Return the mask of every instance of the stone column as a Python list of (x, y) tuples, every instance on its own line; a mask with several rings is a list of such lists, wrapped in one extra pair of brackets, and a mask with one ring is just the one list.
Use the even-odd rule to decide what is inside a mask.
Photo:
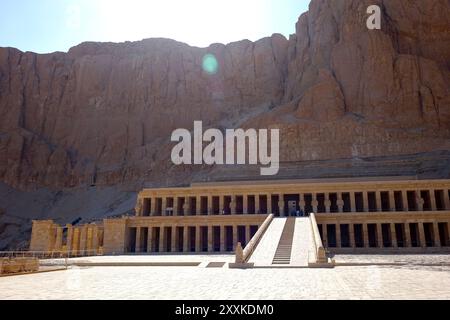
[(208, 215), (213, 215), (213, 197), (212, 195), (208, 195), (207, 200)]
[(141, 252), (141, 227), (137, 227), (136, 230), (136, 239), (135, 252), (137, 253)]
[(80, 239), (80, 254), (84, 255), (86, 250), (87, 240), (87, 225), (83, 225), (81, 228)]
[(256, 194), (254, 197), (256, 198), (254, 198), (255, 200), (255, 214), (257, 214), (261, 213), (260, 210), (260, 195)]
[(79, 254), (80, 246), (79, 247), (80, 241), (80, 228), (74, 228), (73, 233), (72, 253), (72, 254), (77, 255)]
[(425, 233), (424, 224), (423, 222), (419, 222), (418, 225), (419, 232), (420, 246), (423, 248), (427, 247), (426, 246)]
[(407, 192), (406, 190), (402, 190), (402, 199), (403, 211), (409, 211), (409, 207), (408, 202)]
[(87, 255), (92, 255), (92, 245), (93, 231), (92, 224), (87, 227), (87, 246), (86, 244)]
[(341, 248), (342, 245), (341, 240), (341, 235), (340, 224), (337, 223), (336, 226), (336, 248)]
[(398, 248), (397, 237), (396, 232), (395, 223), (391, 223), (390, 225), (391, 237), (392, 246), (395, 248)]
[(323, 237), (322, 239), (323, 245), (324, 247), (328, 247), (328, 241), (327, 228), (327, 224), (322, 224), (322, 233)]
[(353, 212), (356, 212), (356, 205), (355, 192), (352, 191), (348, 194), (350, 194), (350, 202), (351, 210), (349, 211)]
[(370, 247), (369, 238), (368, 225), (367, 223), (363, 223), (363, 236), (364, 246), (365, 248), (369, 248)]
[(342, 194), (343, 193), (339, 192), (337, 194), (337, 200), (338, 212), (343, 212), (344, 202), (342, 199)]
[(154, 251), (153, 248), (153, 227), (151, 226), (149, 226), (148, 229), (147, 247), (147, 252), (150, 253)]
[(185, 197), (184, 204), (183, 203), (183, 208), (184, 216), (188, 216), (190, 214), (189, 210), (190, 212), (190, 206), (189, 201), (190, 203), (190, 199), (189, 197)]
[(213, 239), (214, 239), (213, 234), (213, 230), (214, 230), (213, 226), (209, 225), (208, 226), (208, 231), (207, 229), (208, 235), (208, 252), (214, 252)]
[(318, 204), (317, 195), (318, 194), (314, 193), (312, 195), (312, 200), (311, 204), (313, 209), (313, 212), (316, 213), (318, 212)]
[(167, 214), (166, 210), (167, 206), (167, 199), (168, 198), (164, 197), (162, 198), (161, 215), (162, 216), (166, 216)]
[(278, 203), (279, 211), (280, 213), (280, 217), (284, 217), (285, 215), (284, 211), (285, 201), (281, 199), (283, 199), (283, 195), (280, 195), (280, 197)]
[(97, 225), (92, 225), (92, 253), (95, 255), (97, 255), (99, 247), (99, 229)]
[(325, 193), (324, 198), (325, 198), (324, 203), (325, 208), (326, 212), (326, 213), (330, 213), (331, 211), (331, 202), (329, 198), (329, 193)]
[(251, 233), (250, 235), (250, 225), (246, 225), (245, 228), (246, 244), (247, 245), (250, 241), (251, 240), (250, 237)]
[(405, 222), (404, 225), (405, 237), (404, 242), (405, 240), (405, 247), (410, 247), (412, 246), (411, 241), (411, 235), (409, 222)]
[(273, 205), (272, 202), (272, 196), (273, 195), (269, 194), (267, 196), (267, 211), (270, 215), (271, 214), (273, 213), (272, 206)]
[(183, 228), (183, 252), (189, 252), (189, 235), (188, 237), (189, 226), (185, 225)]
[(143, 216), (143, 198), (140, 198), (140, 196), (137, 200), (135, 208), (135, 216)]
[(349, 226), (349, 234), (350, 246), (351, 248), (355, 248), (356, 247), (355, 242), (354, 225), (355, 224), (350, 223)]
[(384, 247), (383, 244), (383, 238), (382, 229), (382, 225), (381, 223), (377, 223), (377, 244), (379, 248), (383, 248)]
[(363, 204), (364, 212), (369, 212), (369, 208), (368, 193), (367, 191), (363, 191)]
[(439, 229), (438, 222), (434, 222), (433, 224), (433, 228), (434, 244), (435, 247), (441, 247), (441, 243), (439, 235)]
[(164, 225), (160, 225), (159, 242), (159, 252), (161, 253), (166, 251), (165, 248), (165, 227)]
[(56, 251), (61, 251), (62, 249), (63, 228), (59, 226), (57, 226), (56, 229), (56, 237), (54, 249)]
[(249, 196), (248, 194), (244, 194), (243, 197), (243, 214), (248, 214), (248, 196)]
[(389, 190), (388, 195), (389, 193), (389, 203), (390, 211), (392, 212), (396, 211), (395, 200), (394, 192), (393, 190)]
[(195, 228), (196, 232), (195, 233), (195, 252), (201, 252), (201, 227), (197, 225)]
[(171, 230), (171, 252), (178, 252), (177, 238), (177, 227), (176, 225), (172, 225)]
[(299, 195), (299, 204), (300, 210), (302, 210), (306, 215), (305, 209), (306, 203), (304, 197), (304, 195), (300, 194)]
[(223, 195), (219, 195), (219, 214), (222, 215), (223, 215), (224, 209), (224, 200), (225, 196)]
[(176, 197), (173, 197), (173, 216), (177, 216), (179, 215), (178, 212), (179, 208), (178, 203), (178, 197), (174, 196)]
[(436, 190), (433, 189), (429, 190), (430, 197), (431, 209), (433, 211), (437, 211), (437, 207), (435, 195), (435, 191)]
[(423, 211), (424, 203), (424, 201), (422, 197), (421, 199), (420, 192), (421, 191), (417, 191), (415, 192), (416, 196), (416, 200), (417, 210), (419, 211)]
[(230, 206), (230, 210), (232, 215), (236, 214), (236, 195), (232, 195), (231, 198)]
[(445, 208), (446, 210), (450, 210), (450, 201), (449, 194), (447, 189), (444, 189), (443, 192)]
[(233, 230), (233, 251), (236, 246), (238, 241), (237, 226), (238, 225), (234, 225), (232, 226)]
[(200, 215), (202, 214), (201, 209), (201, 196), (196, 196), (196, 215)]
[(150, 207), (150, 216), (155, 216), (156, 214), (156, 198), (154, 197), (152, 197), (150, 201), (151, 202)]
[(377, 211), (379, 212), (383, 211), (381, 197), (381, 193), (380, 191), (376, 191), (375, 193), (376, 199), (376, 203)]
[(67, 234), (66, 249), (67, 253), (71, 253), (73, 242), (73, 226), (71, 224), (67, 224), (66, 226), (67, 230)]
[(221, 225), (220, 228), (220, 250), (221, 252), (225, 252), (226, 251), (225, 240), (225, 230), (226, 230), (225, 226)]

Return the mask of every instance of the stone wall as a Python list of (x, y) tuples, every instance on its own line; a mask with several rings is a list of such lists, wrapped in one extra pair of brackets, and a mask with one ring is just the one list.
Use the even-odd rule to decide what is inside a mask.
[(39, 270), (39, 260), (36, 258), (23, 257), (25, 258), (18, 257), (13, 258), (0, 258), (0, 274), (13, 274), (20, 273), (35, 272)]
[(121, 219), (104, 219), (104, 245), (103, 249), (105, 254), (120, 254), (125, 252), (125, 241), (127, 237), (126, 218)]

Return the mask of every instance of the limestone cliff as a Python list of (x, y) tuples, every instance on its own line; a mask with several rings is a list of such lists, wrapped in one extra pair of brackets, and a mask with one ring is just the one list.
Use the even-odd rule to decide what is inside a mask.
[[(83, 43), (67, 52), (41, 55), (8, 48), (0, 48), (0, 178), (8, 184), (22, 189), (31, 185), (59, 188), (88, 184), (94, 179), (100, 184), (108, 185), (144, 179), (151, 180), (164, 173), (160, 170), (151, 170), (156, 166), (166, 170), (170, 147), (166, 147), (172, 130), (181, 127), (191, 128), (194, 120), (203, 120), (205, 124), (218, 127), (233, 126), (281, 127), (282, 161), (320, 160), (415, 153), (449, 149), (450, 127), (450, 6), (447, 0), (407, 1), (313, 0), (309, 11), (301, 16), (296, 27), (296, 33), (288, 40), (278, 34), (255, 42), (242, 41), (226, 45), (214, 44), (207, 48), (195, 48), (166, 39), (151, 39), (133, 43)], [(369, 4), (378, 4), (383, 8), (382, 31), (366, 29), (366, 10)], [(205, 53), (213, 53), (219, 61), (219, 71), (215, 76), (202, 72), (201, 61)]]
[[(85, 186), (125, 186), (134, 191), (146, 183), (154, 185), (185, 184), (193, 179), (200, 179), (225, 168), (189, 167), (174, 167), (170, 161), (170, 134), (176, 127), (192, 128), (193, 120), (203, 120), (205, 125), (218, 128), (263, 127), (281, 128), (281, 159), (287, 167), (319, 160), (332, 169), (328, 162), (347, 158), (350, 162), (339, 169), (341, 175), (352, 175), (352, 161), (369, 157), (394, 157), (450, 150), (450, 2), (446, 0), (313, 0), (307, 13), (300, 17), (294, 34), (288, 39), (276, 34), (255, 42), (246, 40), (225, 45), (214, 44), (207, 48), (197, 48), (166, 39), (154, 39), (123, 43), (82, 43), (66, 53), (36, 54), (9, 48), (0, 48), (0, 182), (21, 190), (38, 189), (44, 187), (55, 190)], [(382, 30), (367, 30), (367, 6), (377, 4), (382, 8)], [(202, 57), (207, 53), (215, 54), (219, 64), (218, 74), (210, 75), (201, 70)], [(439, 169), (442, 175), (449, 176), (448, 157), (443, 168)]]

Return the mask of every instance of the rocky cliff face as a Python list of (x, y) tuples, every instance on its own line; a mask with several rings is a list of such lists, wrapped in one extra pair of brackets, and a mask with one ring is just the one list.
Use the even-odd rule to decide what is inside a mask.
[[(94, 183), (104, 186), (130, 184), (136, 189), (146, 181), (161, 185), (187, 182), (196, 175), (210, 169), (199, 167), (174, 167), (170, 161), (170, 133), (176, 128), (192, 128), (193, 120), (203, 120), (204, 125), (221, 128), (250, 127), (281, 128), (282, 160), (287, 163), (302, 161), (344, 159), (412, 154), (450, 149), (450, 3), (446, 0), (332, 0), (312, 0), (309, 11), (301, 16), (296, 26), (296, 33), (287, 39), (278, 34), (252, 43), (246, 40), (226, 45), (214, 44), (207, 48), (196, 48), (167, 39), (152, 39), (131, 43), (84, 43), (71, 49), (68, 53), (37, 54), (0, 47), (0, 179), (8, 185), (22, 189), (41, 187), (67, 188)], [(377, 3), (382, 9), (382, 31), (366, 29), (367, 7)], [(215, 54), (219, 64), (218, 74), (210, 75), (202, 70), (202, 57), (207, 53)]]

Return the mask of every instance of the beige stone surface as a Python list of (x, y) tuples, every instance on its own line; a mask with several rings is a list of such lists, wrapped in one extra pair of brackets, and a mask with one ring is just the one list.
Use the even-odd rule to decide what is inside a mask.
[(254, 269), (247, 270), (183, 267), (96, 267), (92, 268), (74, 268), (64, 271), (0, 278), (0, 299), (173, 299), (177, 300), (190, 299), (361, 299), (450, 299), (450, 268), (440, 268), (422, 267), (418, 269), (405, 267), (392, 268), (384, 267), (340, 267), (333, 269)]
[[(150, 255), (144, 254), (146, 255), (129, 255), (107, 256), (99, 256), (85, 257), (71, 258), (67, 260), (68, 264), (80, 262), (89, 262), (93, 263), (114, 262), (124, 263), (129, 262), (199, 262), (203, 263), (212, 262), (230, 262), (234, 261), (234, 254), (156, 254)], [(45, 262), (50, 262), (52, 261), (62, 263), (65, 261), (61, 259), (50, 259)]]
[(337, 254), (332, 257), (337, 263), (363, 263), (396, 264), (407, 264), (411, 266), (415, 265), (419, 267), (425, 265), (437, 265), (450, 266), (450, 254), (430, 254), (426, 255), (420, 254), (401, 254), (403, 255), (395, 254), (373, 254), (369, 255), (357, 254), (348, 255), (344, 254)]
[(315, 257), (313, 240), (311, 227), (311, 223), (309, 218), (297, 218), (296, 220), (293, 241), (292, 246), (290, 266), (308, 266), (308, 261), (311, 260), (315, 261)]
[(288, 218), (274, 218), (260, 241), (254, 252), (250, 258), (249, 262), (255, 264), (255, 266), (264, 266), (271, 265), (274, 256), (277, 249), (278, 243), (280, 238), (283, 231), (284, 226)]

